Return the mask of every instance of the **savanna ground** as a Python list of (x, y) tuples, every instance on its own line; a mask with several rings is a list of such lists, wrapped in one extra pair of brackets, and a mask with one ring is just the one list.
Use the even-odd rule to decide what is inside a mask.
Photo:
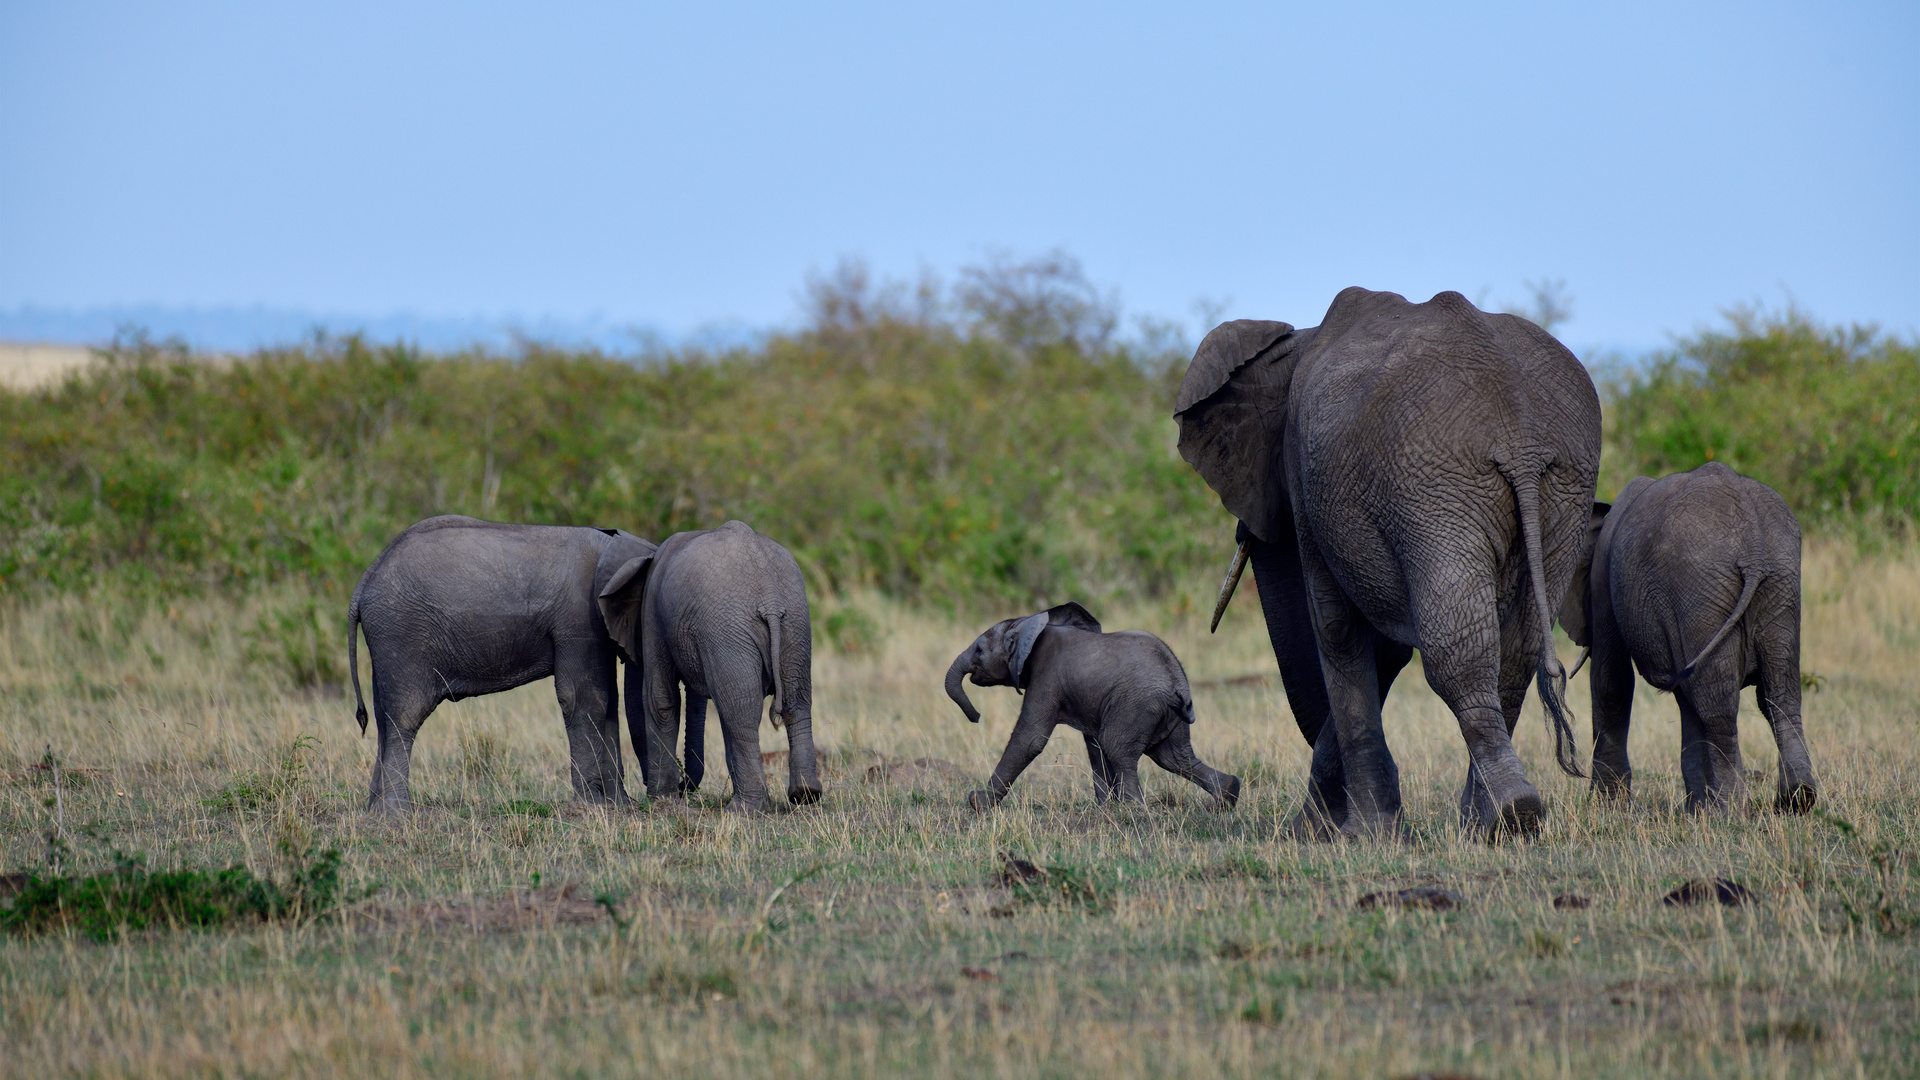
[[(1675, 706), (1644, 688), (1636, 703), (1637, 803), (1598, 805), (1556, 770), (1535, 700), (1515, 738), (1551, 814), (1537, 839), (1486, 846), (1453, 828), (1466, 757), (1456, 727), (1413, 668), (1397, 684), (1385, 720), (1402, 772), (1410, 841), (1299, 845), (1283, 835), (1307, 768), (1250, 595), (1241, 597), (1216, 637), (1205, 634), (1206, 580), (1151, 608), (1097, 611), (1110, 628), (1142, 626), (1167, 636), (1195, 680), (1200, 753), (1248, 782), (1238, 810), (1211, 813), (1195, 789), (1144, 765), (1149, 806), (1096, 809), (1079, 737), (1063, 731), (998, 812), (975, 816), (963, 802), (1003, 747), (1019, 702), (1008, 690), (973, 690), (986, 720), (969, 726), (940, 691), (944, 666), (981, 626), (868, 595), (840, 601), (868, 631), (845, 647), (816, 649), (816, 715), (830, 789), (819, 807), (738, 818), (717, 809), (728, 782), (718, 761), (697, 800), (613, 813), (570, 803), (563, 734), (549, 683), (440, 708), (421, 735), (411, 817), (378, 821), (360, 810), (373, 752), (341, 696), (290, 694), (260, 672), (245, 633), (271, 594), (125, 606), (60, 596), (13, 603), (0, 625), (0, 869), (44, 869), (56, 813), (63, 811), (73, 865), (101, 868), (115, 851), (144, 853), (152, 866), (282, 866), (286, 851), (338, 847), (351, 888), (376, 892), (331, 915), (203, 932), (148, 929), (100, 941), (72, 932), (0, 939), (0, 1072), (19, 1075), (250, 1076), (1173, 1076), (1899, 1076), (1920, 1072), (1920, 933), (1913, 852), (1920, 829), (1920, 551), (1813, 541), (1806, 564), (1805, 667), (1825, 680), (1807, 699), (1806, 728), (1829, 819), (1754, 811), (1703, 821), (1680, 812)], [(1775, 749), (1747, 691), (1741, 733), (1756, 804), (1769, 792)], [(1365, 893), (1439, 886), (1465, 902), (1447, 912), (1356, 905)], [(1662, 896), (1691, 879), (1737, 881), (1754, 902), (1670, 907)], [(996, 882), (1002, 851), (1066, 872), (1017, 890)], [(953, 763), (964, 780), (943, 769), (873, 769), (927, 757)], [(65, 764), (58, 804), (45, 757)], [(1571, 698), (1587, 717), (1584, 675)]]

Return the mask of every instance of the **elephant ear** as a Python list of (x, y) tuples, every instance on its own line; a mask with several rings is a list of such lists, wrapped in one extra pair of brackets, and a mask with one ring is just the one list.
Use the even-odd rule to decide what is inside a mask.
[(1101, 625), (1085, 608), (1076, 602), (1071, 601), (1049, 609), (1046, 613), (1049, 620), (1048, 625), (1057, 626), (1070, 626), (1088, 630), (1097, 633), (1103, 632)]
[(629, 559), (619, 567), (599, 593), (597, 602), (609, 635), (628, 663), (640, 663), (639, 631), (641, 603), (645, 587), (655, 556), (650, 553)]
[(1302, 341), (1311, 331), (1298, 334), (1285, 322), (1238, 320), (1216, 326), (1202, 341), (1183, 380), (1173, 414), (1180, 426), (1179, 452), (1220, 498), (1223, 506), (1264, 541), (1277, 543), (1288, 495), (1277, 474), (1279, 446), (1285, 423), (1289, 386)]
[(1574, 644), (1583, 647), (1591, 647), (1591, 614), (1589, 594), (1592, 562), (1597, 553), (1597, 540), (1612, 505), (1596, 499), (1592, 504), (1588, 529), (1584, 541), (1584, 553), (1578, 562), (1557, 616), (1557, 620)]
[(1049, 612), (1041, 612), (1021, 620), (1007, 632), (1008, 663), (1013, 685), (1017, 688), (1024, 688), (1026, 663), (1039, 635), (1049, 624)]

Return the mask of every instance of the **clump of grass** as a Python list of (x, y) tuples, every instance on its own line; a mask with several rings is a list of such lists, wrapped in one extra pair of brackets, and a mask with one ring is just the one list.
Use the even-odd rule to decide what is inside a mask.
[(1114, 901), (1112, 887), (1096, 883), (1091, 874), (1081, 868), (1063, 864), (1038, 865), (1008, 853), (1001, 855), (1003, 869), (998, 879), (1011, 889), (1013, 899), (1017, 904), (1029, 906), (1071, 906), (1094, 912), (1110, 910)]
[(285, 744), (272, 768), (263, 772), (244, 772), (236, 776), (202, 803), (215, 809), (230, 811), (259, 808), (279, 803), (296, 795), (306, 787), (308, 766), (307, 753), (320, 745), (318, 740), (310, 734), (300, 734)]
[(0, 931), (30, 935), (72, 928), (97, 940), (108, 941), (120, 933), (159, 927), (174, 929), (215, 929), (249, 919), (304, 921), (314, 919), (353, 899), (340, 881), (340, 851), (309, 849), (296, 856), (289, 852), (292, 868), (285, 882), (262, 877), (241, 864), (218, 870), (192, 867), (161, 871), (149, 870), (140, 855), (120, 856), (113, 870), (87, 875), (29, 875), (9, 904), (0, 908)]

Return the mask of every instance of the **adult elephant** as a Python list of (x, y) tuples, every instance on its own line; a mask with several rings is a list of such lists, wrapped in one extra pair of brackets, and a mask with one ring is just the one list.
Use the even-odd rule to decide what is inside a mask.
[[(411, 751), (423, 722), (441, 702), (500, 692), (551, 675), (567, 728), (573, 790), (584, 800), (617, 803), (629, 801), (623, 785), (615, 675), (616, 657), (631, 664), (638, 656), (610, 637), (597, 603), (598, 592), (632, 559), (653, 553), (654, 543), (617, 529), (506, 524), (447, 514), (422, 521), (401, 532), (364, 573), (349, 602), (347, 635), (348, 661), (356, 698), (356, 718), (364, 734), (369, 718), (359, 679), (355, 630), (365, 633), (373, 667), (373, 713), (380, 743), (368, 794), (370, 809), (396, 812), (410, 806)], [(688, 727), (687, 755), (696, 770), (704, 751), (697, 724)], [(628, 712), (635, 713), (641, 679), (631, 669), (627, 683)], [(705, 699), (689, 699), (689, 714), (704, 720)], [(645, 770), (644, 744), (634, 744)]]
[(1362, 834), (1396, 829), (1400, 813), (1399, 775), (1381, 731), (1380, 706), (1393, 679), (1418, 647), (1429, 683), (1457, 717), (1471, 760), (1460, 802), (1463, 826), (1476, 830), (1536, 828), (1544, 807), (1509, 738), (1531, 679), (1537, 678), (1562, 770), (1580, 776), (1563, 694), (1566, 676), (1553, 649), (1552, 616), (1584, 552), (1600, 454), (1600, 410), (1593, 383), (1581, 363), (1545, 331), (1520, 317), (1484, 313), (1453, 291), (1417, 305), (1396, 294), (1350, 288), (1337, 295), (1320, 326), (1297, 331), (1287, 323), (1243, 320), (1217, 326), (1202, 342), (1178, 393), (1179, 449), (1238, 519), (1239, 550), (1215, 611), (1215, 625), (1245, 564), (1251, 560), (1270, 636), (1295, 719), (1313, 751), (1308, 794), (1293, 827), (1299, 835)]
[(760, 809), (766, 797), (758, 730), (763, 699), (772, 694), (771, 721), (786, 730), (790, 751), (788, 797), (794, 803), (815, 803), (821, 794), (811, 729), (810, 618), (802, 575), (790, 551), (740, 521), (728, 521), (717, 529), (674, 534), (657, 549), (624, 563), (598, 595), (604, 622), (629, 654), (641, 657), (644, 684), (638, 703), (629, 697), (629, 723), (650, 795), (658, 797), (683, 791), (683, 779), (672, 751), (678, 727), (679, 686), (712, 699), (717, 708), (734, 790), (727, 809), (742, 812)]

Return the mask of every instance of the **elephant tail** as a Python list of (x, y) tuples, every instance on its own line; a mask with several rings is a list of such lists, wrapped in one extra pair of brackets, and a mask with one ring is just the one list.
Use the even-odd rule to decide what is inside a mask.
[(1742, 570), (1743, 584), (1742, 591), (1732, 612), (1699, 654), (1678, 673), (1670, 681), (1663, 689), (1671, 690), (1684, 684), (1690, 679), (1697, 669), (1718, 647), (1744, 615), (1765, 574), (1757, 571)]
[(349, 605), (346, 642), (348, 654), (350, 676), (353, 686), (356, 702), (356, 719), (364, 737), (369, 722), (358, 672), (356, 634), (361, 622), (361, 601), (365, 578), (354, 589)]
[(1537, 671), (1537, 683), (1554, 741), (1557, 764), (1569, 776), (1584, 777), (1578, 766), (1576, 742), (1565, 697), (1567, 675), (1557, 656), (1552, 635), (1554, 605), (1550, 603), (1547, 593), (1541, 540), (1538, 475), (1515, 476), (1509, 473), (1506, 477), (1514, 493), (1541, 634), (1541, 646)]
[(774, 691), (774, 697), (770, 720), (776, 728), (785, 723), (784, 704), (782, 630), (783, 614), (771, 611), (761, 613), (769, 625), (771, 651), (770, 666)]

